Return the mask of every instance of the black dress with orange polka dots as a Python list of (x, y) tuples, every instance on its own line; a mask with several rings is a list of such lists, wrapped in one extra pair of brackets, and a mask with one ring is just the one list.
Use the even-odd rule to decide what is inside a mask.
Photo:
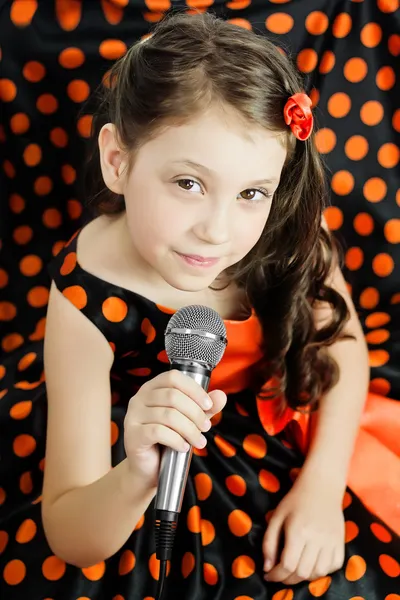
[[(208, 442), (205, 449), (195, 451), (185, 494), (168, 581), (166, 600), (276, 600), (321, 598), (328, 600), (397, 600), (400, 546), (398, 537), (377, 518), (372, 516), (352, 492), (347, 491), (344, 500), (346, 523), (346, 561), (342, 570), (319, 580), (292, 586), (266, 583), (263, 577), (262, 541), (270, 514), (290, 488), (303, 460), (301, 454), (291, 442), (290, 424), (275, 435), (268, 434), (261, 420), (254, 394), (249, 387), (251, 367), (259, 357), (260, 325), (254, 313), (245, 321), (227, 321), (228, 349), (213, 375), (212, 384), (228, 391), (227, 406), (213, 420), (213, 427), (206, 435)], [(42, 374), (42, 341), (33, 341), (30, 351), (18, 361), (13, 393), (3, 396), (1, 413), (7, 421), (7, 427), (2, 427), (1, 457), (4, 462), (0, 536), (0, 597), (4, 600), (149, 600), (154, 599), (158, 570), (154, 541), (152, 504), (148, 509), (123, 547), (112, 558), (89, 568), (80, 569), (66, 564), (52, 553), (44, 536), (40, 515), (40, 503), (46, 423), (46, 392)], [(77, 239), (76, 235), (51, 263), (50, 274), (61, 293), (98, 328), (111, 346), (115, 356), (110, 376), (112, 396), (111, 425), (111, 447), (113, 466), (124, 458), (123, 424), (128, 402), (144, 382), (169, 368), (164, 346), (164, 331), (172, 312), (133, 292), (114, 285), (84, 270), (77, 259)]]

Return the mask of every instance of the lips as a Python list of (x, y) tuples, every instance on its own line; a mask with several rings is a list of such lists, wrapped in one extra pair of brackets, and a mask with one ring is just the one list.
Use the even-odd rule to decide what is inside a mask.
[(178, 253), (180, 257), (184, 259), (188, 263), (195, 266), (212, 266), (218, 263), (220, 259), (217, 257), (205, 257), (198, 255), (194, 255), (184, 254)]

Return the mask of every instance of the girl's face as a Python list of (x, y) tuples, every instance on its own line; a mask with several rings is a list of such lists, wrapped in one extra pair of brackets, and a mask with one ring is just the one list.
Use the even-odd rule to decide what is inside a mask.
[(132, 242), (137, 253), (148, 269), (149, 279), (157, 276), (178, 290), (195, 292), (208, 288), (223, 271), (246, 256), (260, 238), (270, 211), (274, 192), (278, 185), (286, 154), (282, 139), (275, 133), (242, 122), (233, 110), (214, 108), (186, 124), (168, 127), (159, 135), (142, 146), (136, 155), (134, 165), (122, 185), (122, 192), (125, 197), (127, 221)]

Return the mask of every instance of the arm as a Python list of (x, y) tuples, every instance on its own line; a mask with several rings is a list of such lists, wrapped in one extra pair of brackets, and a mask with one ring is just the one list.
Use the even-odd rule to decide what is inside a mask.
[(115, 468), (111, 469), (110, 432), (110, 420), (111, 400), (109, 376), (113, 358), (110, 347), (100, 331), (66, 300), (53, 284), (51, 291), (47, 319), (45, 345), (45, 365), (48, 401), (48, 419), (45, 474), (42, 507), (43, 520), (46, 536), (54, 553), (67, 562), (80, 567), (90, 566), (113, 555), (127, 540), (155, 494), (154, 482), (149, 482), (129, 471), (126, 458)]
[[(336, 361), (339, 371), (339, 381), (321, 400), (319, 410), (312, 418), (312, 441), (300, 477), (305, 480), (319, 478), (341, 499), (345, 490), (348, 469), (353, 450), (361, 416), (368, 390), (369, 376), (368, 351), (363, 332), (344, 279), (338, 264), (333, 265), (332, 274), (327, 283), (342, 295), (348, 306), (350, 318), (343, 330), (355, 338), (338, 341), (327, 349), (328, 353)], [(317, 326), (321, 325), (330, 318), (330, 307), (321, 307), (314, 312)]]

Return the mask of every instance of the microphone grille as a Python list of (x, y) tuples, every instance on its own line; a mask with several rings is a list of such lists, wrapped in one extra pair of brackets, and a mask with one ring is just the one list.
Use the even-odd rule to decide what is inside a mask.
[(170, 363), (179, 359), (203, 363), (212, 370), (221, 360), (227, 344), (225, 324), (219, 314), (211, 308), (200, 305), (190, 305), (179, 310), (170, 318), (165, 334), (165, 347)]

